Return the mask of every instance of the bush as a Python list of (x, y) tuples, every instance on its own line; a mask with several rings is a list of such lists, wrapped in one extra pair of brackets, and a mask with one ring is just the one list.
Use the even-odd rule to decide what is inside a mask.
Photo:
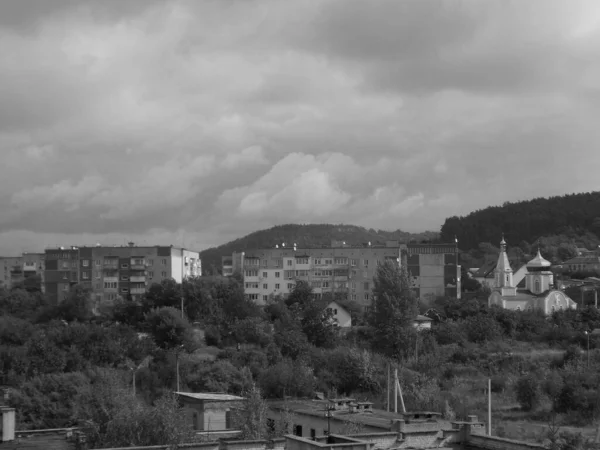
[(517, 400), (521, 406), (522, 409), (526, 411), (531, 411), (540, 403), (540, 388), (538, 378), (533, 374), (529, 374), (522, 377), (518, 380), (515, 388)]

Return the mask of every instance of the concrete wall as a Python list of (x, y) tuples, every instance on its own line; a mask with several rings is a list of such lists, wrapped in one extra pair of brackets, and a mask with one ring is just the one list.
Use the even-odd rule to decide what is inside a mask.
[(480, 435), (470, 435), (467, 442), (464, 445), (465, 449), (470, 450), (541, 450), (546, 448), (542, 444), (530, 443), (490, 436)]

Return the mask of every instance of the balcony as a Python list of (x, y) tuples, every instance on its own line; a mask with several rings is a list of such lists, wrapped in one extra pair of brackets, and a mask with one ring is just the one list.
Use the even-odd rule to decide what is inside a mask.
[(146, 291), (146, 289), (144, 288), (131, 288), (130, 291), (131, 294), (134, 295), (144, 294)]
[(136, 282), (145, 283), (146, 279), (146, 278), (145, 274), (144, 276), (130, 276), (129, 281), (132, 282)]
[(145, 263), (141, 264), (131, 264), (130, 267), (131, 270), (146, 270), (147, 266), (147, 264)]
[(103, 271), (118, 271), (119, 267), (118, 264), (116, 265), (104, 265), (102, 268)]

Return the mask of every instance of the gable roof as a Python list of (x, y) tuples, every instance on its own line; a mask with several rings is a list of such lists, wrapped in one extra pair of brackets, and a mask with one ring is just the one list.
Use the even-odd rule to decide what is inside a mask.
[(212, 401), (240, 401), (245, 399), (242, 397), (232, 395), (217, 393), (195, 393), (179, 392), (175, 392), (176, 395), (183, 397), (197, 400)]

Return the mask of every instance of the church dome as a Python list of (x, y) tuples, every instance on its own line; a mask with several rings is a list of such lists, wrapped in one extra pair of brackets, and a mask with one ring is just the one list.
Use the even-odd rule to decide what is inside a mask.
[(547, 268), (551, 266), (551, 262), (542, 257), (539, 248), (536, 257), (527, 263), (527, 267), (530, 268)]

